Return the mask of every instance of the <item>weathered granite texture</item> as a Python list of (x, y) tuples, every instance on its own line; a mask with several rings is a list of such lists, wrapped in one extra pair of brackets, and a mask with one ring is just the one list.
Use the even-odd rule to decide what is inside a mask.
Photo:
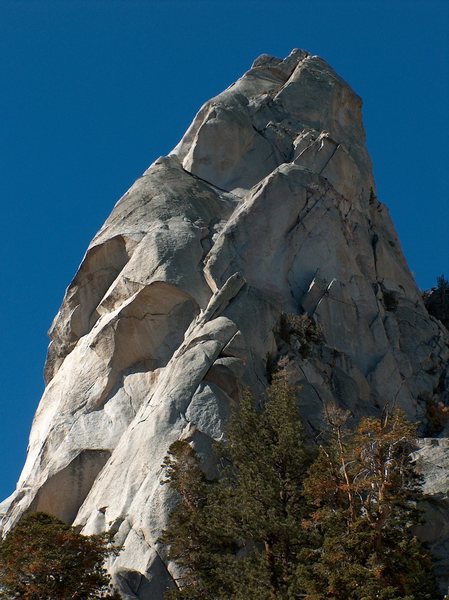
[[(112, 529), (124, 552), (109, 566), (124, 598), (160, 600), (172, 577), (158, 538), (174, 500), (160, 483), (162, 461), (170, 444), (180, 437), (191, 439), (208, 465), (211, 440), (220, 438), (232, 401), (237, 402), (242, 384), (261, 395), (267, 384), (267, 366), (288, 355), (291, 381), (303, 387), (297, 399), (310, 430), (319, 429), (323, 403), (333, 399), (359, 416), (378, 413), (386, 404), (402, 406), (412, 420), (426, 421), (426, 405), (439, 402), (449, 355), (447, 330), (428, 313), (406, 264), (386, 207), (377, 200), (362, 125), (360, 99), (323, 59), (295, 49), (284, 61), (263, 54), (240, 80), (203, 106), (182, 140), (169, 156), (158, 159), (120, 200), (92, 242), (53, 322), (46, 369), (47, 386), (33, 422), (27, 461), (14, 495), (2, 504), (4, 532), (28, 509), (49, 511), (89, 533)], [(445, 524), (427, 528), (427, 536), (439, 549), (441, 575), (448, 564), (443, 551), (449, 538), (446, 508), (440, 502), (448, 487), (433, 467), (427, 484)], [(299, 333), (282, 334), (281, 313), (306, 314), (315, 324), (321, 338), (306, 349)], [(425, 443), (421, 451), (424, 462), (449, 461), (445, 440)]]

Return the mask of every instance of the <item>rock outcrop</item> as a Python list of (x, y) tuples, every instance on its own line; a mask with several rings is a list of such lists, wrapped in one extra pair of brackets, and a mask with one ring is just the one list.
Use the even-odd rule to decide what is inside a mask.
[[(349, 409), (355, 417), (382, 412), (385, 406), (401, 406), (411, 419), (426, 424), (429, 407), (441, 402), (449, 353), (447, 330), (428, 313), (407, 266), (386, 207), (377, 200), (361, 117), (361, 100), (324, 60), (296, 49), (284, 61), (263, 54), (240, 80), (203, 106), (171, 155), (158, 159), (119, 201), (90, 245), (51, 328), (51, 339), (45, 371), (47, 386), (34, 420), (26, 463), (14, 495), (3, 504), (3, 528), (6, 532), (26, 510), (47, 510), (88, 533), (110, 530), (124, 549), (109, 567), (124, 598), (159, 600), (171, 582), (170, 567), (158, 539), (174, 500), (161, 482), (161, 464), (170, 444), (180, 437), (192, 440), (208, 468), (211, 442), (221, 437), (230, 409), (243, 385), (263, 395), (271, 364), (288, 355), (291, 381), (301, 386), (298, 403), (311, 432), (319, 427), (324, 403), (332, 400)], [(436, 498), (428, 512), (445, 525), (426, 528), (426, 534), (437, 550), (441, 577), (447, 576), (448, 512), (445, 485), (434, 467), (435, 461), (449, 462), (445, 440), (426, 438), (416, 459), (429, 474), (428, 490)]]

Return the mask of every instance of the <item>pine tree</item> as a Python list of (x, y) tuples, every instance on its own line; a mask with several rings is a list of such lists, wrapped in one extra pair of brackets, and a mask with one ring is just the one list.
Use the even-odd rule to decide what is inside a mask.
[[(235, 482), (234, 495), (239, 509), (235, 522), (242, 538), (242, 545), (246, 552), (249, 565), (248, 573), (258, 577), (260, 585), (254, 598), (289, 598), (296, 588), (294, 568), (304, 544), (302, 521), (306, 513), (303, 492), (303, 483), (309, 462), (309, 454), (305, 449), (301, 422), (294, 392), (282, 374), (275, 377), (268, 391), (268, 399), (261, 413), (257, 413), (250, 397), (245, 398), (238, 414), (231, 424), (227, 449), (232, 471), (230, 482)], [(233, 587), (244, 599), (245, 581), (238, 580)]]
[(225, 534), (221, 523), (218, 527), (215, 521), (215, 501), (217, 481), (208, 481), (202, 472), (197, 454), (187, 441), (179, 440), (172, 444), (162, 466), (165, 470), (166, 479), (162, 482), (176, 491), (179, 497), (179, 503), (170, 516), (169, 523), (160, 540), (161, 542), (169, 545), (168, 558), (176, 563), (182, 574), (177, 581), (178, 589), (167, 591), (166, 598), (175, 599), (185, 598), (190, 600), (214, 598), (220, 587), (219, 568), (228, 553), (232, 555), (236, 550), (231, 537)]
[(354, 433), (347, 428), (348, 415), (339, 409), (327, 407), (329, 434), (310, 466), (310, 451), (305, 449), (295, 395), (283, 377), (277, 376), (268, 391), (268, 398), (259, 411), (249, 394), (244, 396), (230, 423), (226, 442), (217, 453), (219, 479), (209, 482), (203, 475), (198, 458), (186, 440), (173, 445), (165, 463), (168, 484), (179, 493), (180, 502), (170, 518), (163, 540), (170, 546), (169, 555), (181, 569), (179, 588), (170, 592), (167, 598), (197, 600), (434, 600), (438, 597), (430, 556), (413, 534), (413, 528), (421, 521), (417, 505), (421, 497), (420, 483), (410, 459), (415, 433), (414, 428), (398, 410), (379, 419), (364, 418)]
[[(187, 442), (177, 442), (165, 463), (168, 482), (180, 494), (180, 503), (170, 519), (162, 541), (170, 545), (170, 557), (184, 570), (179, 589), (170, 593), (170, 598), (186, 598), (250, 600), (280, 600), (297, 597), (296, 566), (305, 543), (302, 522), (306, 514), (302, 484), (309, 461), (309, 453), (305, 450), (295, 394), (282, 376), (277, 376), (268, 391), (268, 397), (261, 411), (257, 411), (252, 396), (245, 394), (231, 421), (227, 434), (227, 442), (219, 453), (220, 480), (208, 483), (201, 474), (197, 458)], [(185, 488), (186, 483), (190, 489), (188, 498)]]
[(423, 294), (424, 303), (429, 313), (438, 319), (449, 329), (449, 280), (443, 275), (437, 276), (436, 286)]
[(23, 517), (0, 545), (0, 598), (10, 600), (92, 600), (101, 598), (113, 600), (119, 600), (119, 596), (111, 590), (110, 579), (104, 568), (104, 560), (119, 550), (110, 544), (108, 537), (103, 535), (83, 536), (67, 525), (52, 516), (42, 513), (32, 513)]
[(414, 471), (410, 458), (415, 434), (414, 428), (398, 410), (379, 419), (364, 418), (354, 434), (345, 427), (347, 415), (334, 408), (327, 410), (327, 419), (330, 426), (329, 441), (323, 445), (305, 483), (306, 495), (315, 508), (307, 524), (320, 538), (319, 544), (311, 549), (306, 561), (298, 567), (298, 578), (307, 591), (309, 600), (434, 600), (438, 595), (432, 571), (432, 562), (430, 556), (413, 534), (413, 529), (421, 520), (416, 506), (421, 497), (420, 482)]

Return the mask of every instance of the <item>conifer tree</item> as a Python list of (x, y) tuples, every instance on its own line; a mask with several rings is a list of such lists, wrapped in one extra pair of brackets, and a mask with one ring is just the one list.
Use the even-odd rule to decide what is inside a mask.
[(107, 536), (102, 535), (84, 536), (54, 517), (43, 513), (33, 513), (24, 516), (15, 527), (0, 544), (0, 598), (7, 600), (85, 600), (104, 599), (119, 600), (120, 596), (111, 590), (110, 579), (104, 567), (104, 560), (119, 550), (111, 545)]
[(449, 329), (449, 280), (443, 275), (437, 276), (436, 286), (423, 294), (424, 303), (429, 313), (438, 319)]
[[(304, 543), (303, 521), (305, 512), (302, 484), (309, 460), (304, 445), (295, 394), (282, 376), (277, 376), (268, 390), (268, 397), (261, 411), (256, 410), (253, 398), (248, 394), (244, 395), (227, 431), (227, 441), (219, 453), (220, 480), (216, 482), (207, 482), (201, 474), (197, 458), (187, 442), (178, 442), (172, 447), (165, 463), (168, 482), (180, 494), (180, 502), (170, 519), (162, 541), (170, 545), (170, 557), (184, 570), (179, 589), (168, 594), (169, 598), (256, 600), (281, 600), (296, 597), (298, 580), (296, 576), (296, 568)], [(190, 489), (188, 498), (184, 486), (188, 481)]]
[(321, 537), (318, 546), (312, 548), (305, 562), (298, 567), (298, 576), (307, 593), (305, 597), (309, 600), (433, 600), (438, 597), (430, 556), (413, 534), (413, 529), (421, 520), (416, 505), (421, 497), (420, 482), (414, 471), (410, 458), (415, 436), (414, 428), (398, 410), (387, 414), (382, 419), (364, 418), (353, 434), (346, 427), (347, 415), (341, 410), (329, 408), (326, 414), (330, 429), (329, 441), (322, 446), (305, 483), (306, 495), (315, 507), (306, 526)]
[(190, 600), (214, 598), (220, 587), (219, 567), (226, 555), (235, 551), (232, 538), (224, 534), (221, 526), (217, 527), (214, 521), (215, 498), (217, 481), (208, 481), (201, 470), (199, 459), (196, 453), (187, 441), (179, 440), (172, 444), (163, 464), (166, 478), (162, 483), (167, 484), (179, 494), (179, 503), (170, 516), (168, 526), (161, 537), (160, 542), (170, 545), (168, 556), (180, 568), (181, 574), (177, 580), (178, 588), (167, 592), (165, 598), (170, 599), (178, 599), (185, 598)]
[(348, 414), (336, 408), (327, 407), (329, 435), (310, 466), (310, 451), (305, 450), (295, 395), (282, 376), (276, 376), (268, 391), (268, 397), (261, 410), (256, 410), (253, 399), (245, 394), (231, 421), (226, 442), (218, 451), (219, 479), (208, 482), (201, 471), (199, 460), (191, 446), (185, 441), (174, 444), (165, 462), (167, 483), (179, 493), (180, 501), (171, 517), (162, 541), (170, 545), (169, 557), (181, 568), (180, 588), (170, 592), (166, 598), (197, 600), (433, 600), (439, 597), (434, 578), (430, 556), (413, 534), (413, 527), (420, 522), (420, 514), (416, 507), (421, 497), (420, 482), (414, 471), (410, 458), (415, 436), (414, 428), (399, 411), (394, 411), (380, 419), (364, 418), (354, 433), (347, 428)]

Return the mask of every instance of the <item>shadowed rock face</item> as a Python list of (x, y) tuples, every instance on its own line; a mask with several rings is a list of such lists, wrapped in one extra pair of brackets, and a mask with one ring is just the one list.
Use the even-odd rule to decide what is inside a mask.
[[(283, 60), (263, 55), (241, 79), (203, 106), (182, 140), (169, 156), (158, 159), (120, 200), (90, 246), (53, 323), (46, 372), (47, 386), (34, 420), (27, 460), (15, 494), (2, 505), (4, 532), (28, 509), (49, 509), (88, 533), (112, 530), (124, 550), (110, 567), (124, 598), (160, 600), (172, 579), (158, 538), (174, 500), (160, 482), (162, 461), (171, 442), (186, 437), (197, 447), (208, 469), (211, 440), (220, 438), (232, 402), (237, 402), (243, 384), (262, 394), (267, 384), (267, 366), (288, 355), (290, 381), (303, 387), (297, 399), (310, 431), (319, 427), (324, 402), (335, 400), (355, 415), (377, 414), (387, 405), (400, 405), (412, 420), (425, 421), (427, 404), (440, 402), (449, 352), (447, 330), (427, 312), (406, 263), (387, 210), (376, 198), (361, 118), (361, 100), (321, 58), (296, 50)], [(428, 474), (429, 518), (447, 523), (445, 527), (429, 526), (424, 533), (435, 546), (443, 573), (447, 539), (448, 505), (442, 497), (448, 487), (435, 470), (435, 450), (448, 462), (446, 443), (441, 439), (424, 443), (415, 456), (422, 471)], [(305, 314), (320, 332), (319, 340), (307, 347), (298, 332), (282, 333), (281, 313)]]

